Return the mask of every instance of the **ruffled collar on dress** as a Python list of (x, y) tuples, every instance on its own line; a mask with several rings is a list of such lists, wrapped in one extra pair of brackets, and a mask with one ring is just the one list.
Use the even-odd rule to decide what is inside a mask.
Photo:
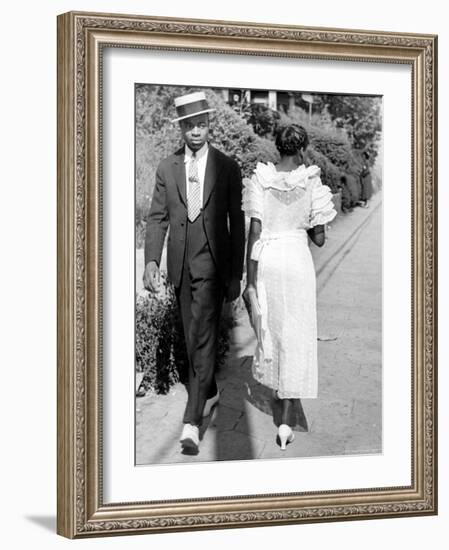
[(255, 169), (255, 173), (260, 183), (263, 187), (268, 187), (280, 190), (290, 190), (299, 187), (305, 189), (307, 184), (308, 179), (314, 176), (319, 175), (320, 171), (319, 167), (314, 165), (307, 167), (303, 164), (291, 171), (278, 171), (272, 162), (262, 163), (263, 162), (258, 162)]

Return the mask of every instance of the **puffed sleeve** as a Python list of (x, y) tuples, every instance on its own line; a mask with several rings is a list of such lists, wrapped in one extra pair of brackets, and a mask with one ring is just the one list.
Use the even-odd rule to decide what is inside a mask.
[(333, 220), (337, 214), (332, 199), (332, 194), (330, 189), (327, 185), (323, 185), (320, 178), (320, 171), (318, 167), (310, 167), (309, 182), (311, 186), (311, 199), (310, 222), (310, 226), (311, 228), (318, 225), (323, 225)]
[(243, 181), (242, 204), (242, 209), (247, 217), (253, 217), (263, 221), (264, 197), (264, 190), (256, 174), (253, 174), (251, 178), (244, 178)]

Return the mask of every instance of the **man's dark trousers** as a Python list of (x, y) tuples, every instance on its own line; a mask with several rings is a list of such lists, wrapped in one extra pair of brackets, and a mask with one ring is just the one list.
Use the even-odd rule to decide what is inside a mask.
[(202, 211), (194, 222), (187, 221), (186, 245), (181, 282), (176, 292), (182, 320), (189, 364), (188, 387), (188, 399), (184, 415), (183, 422), (197, 425), (201, 425), (203, 408), (207, 399), (214, 396), (218, 392), (215, 379), (215, 370), (219, 325), (224, 296), (224, 285), (216, 268), (208, 243), (203, 224), (203, 216)]

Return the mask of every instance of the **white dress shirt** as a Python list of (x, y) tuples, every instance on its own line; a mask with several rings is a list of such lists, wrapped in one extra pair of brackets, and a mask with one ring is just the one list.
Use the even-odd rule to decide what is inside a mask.
[[(196, 152), (196, 156), (198, 168), (198, 174), (200, 182), (200, 197), (201, 205), (203, 205), (203, 199), (204, 181), (207, 161), (208, 153), (208, 144), (207, 142)], [(185, 153), (184, 160), (185, 164), (186, 182), (186, 189), (187, 197), (189, 194), (189, 188), (190, 184), (188, 175), (189, 173), (190, 162), (192, 161), (193, 151), (185, 144)]]

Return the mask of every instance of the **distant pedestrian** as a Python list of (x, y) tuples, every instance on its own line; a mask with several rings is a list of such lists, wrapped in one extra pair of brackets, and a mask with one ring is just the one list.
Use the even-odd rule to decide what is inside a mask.
[(353, 211), (353, 205), (352, 196), (348, 186), (347, 178), (344, 174), (340, 179), (340, 183), (338, 187), (340, 191), (341, 195), (341, 209), (343, 213), (345, 213)]
[(361, 196), (361, 186), (359, 174), (355, 174), (354, 172), (347, 172), (344, 176), (346, 180), (346, 186), (348, 193), (348, 203), (351, 209), (357, 206), (360, 200)]
[(363, 157), (364, 161), (363, 162), (362, 170), (360, 176), (361, 192), (361, 196), (359, 204), (367, 209), (368, 203), (372, 196), (373, 192), (372, 178), (369, 163), (370, 156), (368, 152), (364, 150)]

